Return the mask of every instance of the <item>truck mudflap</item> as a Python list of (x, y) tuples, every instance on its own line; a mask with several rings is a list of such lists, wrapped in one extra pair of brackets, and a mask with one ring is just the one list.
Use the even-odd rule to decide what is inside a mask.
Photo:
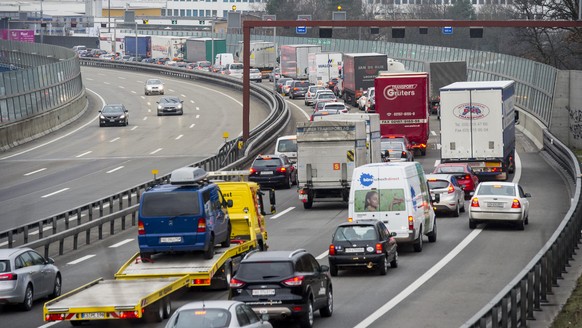
[(43, 309), (43, 316), (45, 321), (75, 321), (79, 323), (83, 321), (98, 320), (134, 319), (141, 318), (153, 311), (157, 312), (157, 308), (152, 311), (145, 311), (146, 307), (152, 305), (163, 306), (169, 302), (168, 295), (188, 285), (188, 276), (181, 277), (150, 279), (126, 280), (106, 280), (100, 278), (45, 303)]

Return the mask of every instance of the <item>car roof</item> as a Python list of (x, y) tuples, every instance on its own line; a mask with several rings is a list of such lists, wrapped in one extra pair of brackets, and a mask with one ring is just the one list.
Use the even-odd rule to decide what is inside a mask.
[(324, 104), (324, 106), (337, 105), (341, 105), (346, 106), (345, 103), (341, 102), (323, 102)]
[(465, 167), (469, 164), (467, 163), (440, 163), (436, 166), (438, 167), (439, 166), (458, 166)]
[(189, 310), (196, 309), (204, 308), (209, 309), (217, 308), (224, 309), (229, 309), (233, 306), (237, 304), (243, 304), (239, 301), (229, 300), (207, 300), (205, 301), (195, 301), (187, 303), (179, 308), (177, 311)]
[(514, 186), (518, 185), (518, 184), (514, 182), (500, 181), (484, 181), (479, 183), (479, 186), (484, 185), (497, 185), (510, 186)]
[(258, 252), (254, 252), (247, 255), (243, 260), (243, 262), (270, 261), (290, 261), (293, 257), (297, 255), (306, 253), (306, 250), (296, 250), (294, 251), (288, 250), (286, 251), (278, 251)]
[(29, 248), (6, 248), (4, 249), (0, 249), (0, 259), (4, 259), (9, 258), (15, 255), (25, 251), (32, 250)]
[(353, 226), (364, 226), (362, 225), (374, 226), (378, 224), (379, 224), (380, 221), (379, 220), (371, 219), (359, 219), (361, 220), (357, 220), (350, 222), (344, 222), (339, 225), (338, 226), (338, 227)]
[(434, 173), (429, 173), (431, 174), (426, 174), (425, 177), (427, 180), (432, 179), (447, 180), (449, 181), (456, 175), (452, 174)]

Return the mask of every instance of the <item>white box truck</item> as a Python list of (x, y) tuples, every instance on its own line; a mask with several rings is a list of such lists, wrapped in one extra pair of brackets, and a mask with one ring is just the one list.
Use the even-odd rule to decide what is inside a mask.
[(315, 85), (323, 85), (328, 87), (328, 82), (335, 78), (340, 78), (340, 71), (342, 63), (342, 53), (324, 52), (326, 53), (308, 53), (308, 66), (309, 82)]
[(417, 162), (390, 162), (386, 163), (374, 163), (361, 166), (355, 169), (352, 177), (348, 208), (348, 220), (353, 221), (369, 219), (382, 220), (391, 232), (397, 233), (395, 238), (399, 246), (403, 244), (411, 244), (416, 252), (421, 252), (423, 248), (423, 236), (427, 236), (429, 242), (435, 242), (437, 238), (437, 227), (435, 214), (431, 204), (431, 196), (427, 181), (421, 164)]
[(480, 178), (493, 178), (504, 180), (508, 179), (508, 173), (512, 173), (514, 169), (515, 137), (515, 120), (514, 95), (515, 85), (514, 81), (501, 81), (456, 82), (440, 88), (441, 104), (441, 162), (468, 162)]
[[(250, 64), (250, 68), (257, 68), (262, 74), (263, 78), (268, 78), (268, 74), (278, 65), (276, 61), (277, 53), (275, 43), (271, 42), (263, 41), (250, 41), (250, 55), (249, 60)], [(243, 42), (240, 42), (238, 50), (236, 53), (237, 60), (242, 63), (244, 58), (243, 57), (244, 51)]]
[(301, 44), (299, 45), (284, 45), (280, 46), (280, 59), (281, 75), (295, 79), (307, 79), (309, 66), (308, 63), (308, 53), (317, 53), (321, 52), (321, 45), (305, 44)]
[(368, 156), (366, 148), (366, 124), (363, 120), (359, 121), (327, 121), (321, 120), (312, 122), (297, 122), (297, 162), (299, 198), (303, 203), (305, 209), (310, 209), (315, 201), (323, 199), (340, 198), (344, 203), (348, 201), (350, 185), (353, 169), (368, 162)]

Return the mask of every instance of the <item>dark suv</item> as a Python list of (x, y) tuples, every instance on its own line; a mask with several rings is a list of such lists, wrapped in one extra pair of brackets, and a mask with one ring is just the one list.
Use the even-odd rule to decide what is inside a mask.
[(314, 312), (319, 310), (322, 317), (330, 317), (333, 312), (333, 289), (328, 266), (319, 264), (313, 255), (302, 249), (292, 251), (250, 252), (241, 262), (236, 275), (231, 279), (229, 299), (241, 301), (250, 305), (258, 315), (268, 315), (270, 319), (289, 319), (297, 320), (302, 328), (312, 328), (314, 319)]
[(306, 94), (310, 85), (311, 84), (307, 81), (302, 81), (298, 80), (292, 82), (289, 93), (289, 97), (290, 99), (294, 99), (298, 97), (305, 97)]
[(370, 219), (343, 223), (339, 225), (333, 235), (328, 256), (331, 276), (337, 276), (339, 268), (343, 269), (352, 268), (378, 268), (380, 275), (387, 275), (388, 265), (395, 269), (398, 265), (398, 260), (397, 245), (394, 237), (397, 233), (390, 233), (384, 223), (378, 220)]
[(279, 154), (277, 155), (273, 154), (271, 155), (259, 155), (254, 161), (250, 169), (249, 181), (258, 183), (262, 186), (269, 185), (274, 185), (281, 186), (286, 189), (291, 188), (291, 185), (297, 184), (297, 171), (287, 156), (283, 154)]

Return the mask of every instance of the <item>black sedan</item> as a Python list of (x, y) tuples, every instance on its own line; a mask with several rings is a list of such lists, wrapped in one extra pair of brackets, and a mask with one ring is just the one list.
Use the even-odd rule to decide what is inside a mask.
[(128, 125), (129, 113), (125, 106), (122, 104), (110, 104), (104, 106), (100, 112), (99, 119), (99, 123), (100, 127), (108, 125), (119, 125), (126, 126)]
[(276, 155), (259, 155), (254, 161), (250, 169), (249, 181), (255, 182), (263, 186), (281, 186), (286, 189), (290, 189), (292, 184), (297, 184), (297, 171), (286, 155), (282, 154)]
[(359, 220), (352, 222), (347, 222), (339, 225), (332, 237), (332, 242), (329, 247), (329, 252), (328, 256), (331, 276), (337, 276), (339, 269), (358, 268), (378, 268), (380, 275), (387, 275), (388, 265), (395, 269), (398, 265), (398, 260), (397, 245), (394, 237), (396, 233), (390, 233), (385, 225), (381, 220)]
[(157, 115), (159, 116), (167, 114), (183, 115), (183, 101), (179, 97), (173, 96), (167, 96), (161, 98), (157, 103)]

